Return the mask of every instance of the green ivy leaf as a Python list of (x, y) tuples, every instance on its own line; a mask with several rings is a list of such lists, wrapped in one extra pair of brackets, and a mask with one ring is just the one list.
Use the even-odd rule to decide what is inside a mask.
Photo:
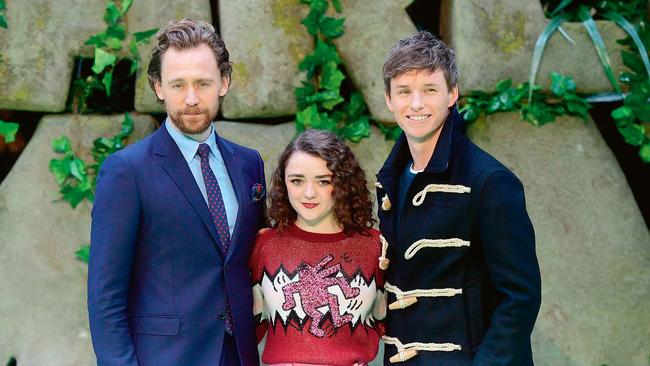
[(105, 47), (107, 46), (105, 41), (106, 41), (107, 36), (105, 32), (101, 32), (88, 38), (84, 43), (86, 45), (93, 45), (98, 48)]
[(82, 262), (87, 263), (88, 263), (89, 259), (89, 255), (90, 247), (88, 244), (84, 244), (79, 247), (75, 252), (75, 257)]
[(476, 106), (476, 105), (471, 103), (467, 103), (461, 108), (459, 112), (462, 113), (463, 117), (466, 122), (472, 122), (474, 121), (480, 116), (481, 112), (481, 108)]
[(314, 128), (314, 125), (321, 125), (320, 116), (317, 106), (313, 104), (308, 107), (298, 112), (296, 116), (296, 120), (299, 125), (303, 126), (303, 129)]
[(104, 19), (107, 24), (111, 25), (115, 25), (118, 21), (122, 15), (120, 11), (117, 7), (114, 1), (109, 1), (105, 9)]
[(311, 54), (307, 55), (299, 65), (299, 69), (302, 71), (307, 71), (307, 78), (311, 78), (314, 76), (317, 67), (331, 61), (340, 64), (341, 61), (335, 47), (332, 45), (322, 41), (323, 40), (317, 39), (315, 50)]
[(101, 73), (106, 67), (110, 66), (114, 66), (117, 60), (117, 56), (111, 53), (106, 52), (100, 48), (95, 48), (94, 65), (93, 63), (92, 71), (96, 74)]
[(86, 167), (84, 161), (78, 158), (75, 158), (70, 161), (70, 175), (71, 175), (78, 180), (82, 182), (86, 180), (87, 180), (87, 176)]
[(120, 50), (122, 47), (121, 39), (120, 41), (118, 38), (112, 37), (108, 37), (106, 40), (106, 46), (114, 50)]
[(344, 25), (345, 18), (340, 18), (338, 19), (330, 17), (325, 17), (320, 21), (320, 25), (319, 27), (324, 36), (330, 39), (334, 39), (340, 37), (344, 32), (343, 23)]
[(635, 146), (640, 146), (644, 143), (645, 137), (645, 130), (643, 125), (633, 123), (625, 124), (625, 125), (617, 123), (617, 127), (619, 132), (623, 137), (626, 143)]
[(133, 2), (133, 0), (122, 0), (121, 6), (122, 4), (121, 14), (124, 15), (127, 13), (131, 6)]
[(645, 163), (650, 163), (650, 142), (645, 144), (640, 148), (639, 153), (639, 155), (644, 162)]
[(102, 83), (104, 86), (107, 96), (110, 96), (111, 94), (112, 74), (112, 69), (111, 71), (107, 71), (104, 75), (102, 79)]
[(15, 136), (19, 128), (19, 124), (14, 122), (7, 122), (0, 120), (0, 136), (3, 136), (5, 143), (11, 143), (15, 140)]
[(396, 124), (391, 126), (382, 124), (383, 123), (379, 123), (378, 126), (384, 135), (386, 140), (389, 140), (396, 141), (399, 137), (402, 132), (401, 128)]
[(62, 135), (61, 137), (55, 138), (52, 142), (52, 147), (55, 152), (65, 154), (71, 152), (71, 145), (70, 141), (67, 137)]
[(125, 26), (121, 24), (116, 24), (118, 25), (112, 25), (108, 26), (105, 32), (107, 37), (112, 37), (116, 38), (120, 40), (125, 40), (126, 38), (126, 28)]
[(50, 160), (49, 167), (49, 171), (53, 174), (58, 185), (62, 185), (64, 183), (70, 172), (70, 166), (69, 159), (64, 158), (60, 159), (54, 159)]
[(612, 119), (624, 121), (624, 123), (627, 123), (632, 122), (634, 119), (634, 114), (632, 109), (628, 106), (621, 106), (621, 107), (614, 109), (611, 113)]
[(355, 121), (351, 123), (347, 123), (341, 130), (341, 135), (346, 138), (354, 142), (359, 142), (363, 138), (370, 136), (370, 121), (368, 115), (364, 115)]
[(510, 79), (506, 79), (498, 81), (495, 87), (496, 91), (500, 93), (506, 92), (508, 90), (512, 88), (512, 80)]
[(329, 61), (323, 65), (320, 84), (322, 88), (333, 91), (338, 91), (340, 87), (342, 82), (345, 78), (344, 74), (338, 69), (337, 63), (333, 61)]
[(340, 1), (341, 0), (332, 0), (332, 4), (335, 9), (337, 13), (341, 13), (343, 8), (342, 9), (342, 5)]
[(360, 118), (362, 114), (366, 111), (366, 106), (363, 97), (361, 93), (356, 91), (351, 94), (350, 100), (344, 107), (345, 112), (347, 115), (349, 120), (356, 120)]
[(150, 41), (152, 36), (156, 34), (158, 32), (159, 28), (153, 28), (143, 31), (134, 33), (134, 37), (137, 44), (141, 45), (148, 44)]
[(7, 29), (8, 29), (8, 25), (4, 16), (0, 14), (0, 27)]

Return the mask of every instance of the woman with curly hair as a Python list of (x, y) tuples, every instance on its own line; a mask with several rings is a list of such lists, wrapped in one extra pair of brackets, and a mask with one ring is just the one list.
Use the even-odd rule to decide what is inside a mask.
[(262, 362), (273, 365), (364, 365), (373, 360), (377, 352), (379, 339), (383, 333), (383, 320), (386, 314), (382, 272), (377, 261), (381, 254), (379, 232), (373, 228), (372, 203), (364, 172), (349, 147), (333, 133), (309, 129), (291, 142), (280, 156), (278, 166), (273, 175), (269, 195), (269, 214), (273, 227), (259, 233), (250, 261), (258, 342), (267, 334)]

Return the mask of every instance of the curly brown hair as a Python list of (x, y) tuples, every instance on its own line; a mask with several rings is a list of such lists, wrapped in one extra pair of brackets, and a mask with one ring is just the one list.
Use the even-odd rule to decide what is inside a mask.
[(297, 213), (292, 207), (289, 201), (285, 178), (285, 172), (288, 160), (294, 152), (300, 151), (322, 159), (326, 162), (327, 168), (333, 172), (332, 178), (333, 190), (332, 195), (334, 202), (333, 213), (346, 234), (359, 233), (364, 234), (376, 223), (372, 215), (373, 203), (367, 184), (366, 176), (350, 148), (339, 138), (331, 132), (319, 130), (307, 130), (292, 141), (285, 149), (279, 157), (278, 166), (273, 173), (269, 195), (269, 203), (268, 214), (275, 228), (282, 231), (289, 227), (297, 219)]

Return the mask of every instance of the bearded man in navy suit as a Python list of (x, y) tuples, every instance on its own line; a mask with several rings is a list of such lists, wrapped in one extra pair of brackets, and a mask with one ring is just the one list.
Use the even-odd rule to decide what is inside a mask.
[(167, 118), (163, 125), (150, 136), (110, 156), (100, 170), (92, 219), (88, 288), (88, 307), (93, 346), (100, 366), (164, 365), (258, 365), (258, 358), (252, 313), (252, 299), (247, 261), (257, 232), (264, 223), (265, 181), (262, 160), (258, 152), (235, 144), (220, 137), (213, 126), (220, 102), (229, 89), (232, 69), (225, 46), (210, 23), (186, 20), (171, 23), (157, 34), (158, 44), (154, 50), (148, 72), (150, 85), (166, 108)]

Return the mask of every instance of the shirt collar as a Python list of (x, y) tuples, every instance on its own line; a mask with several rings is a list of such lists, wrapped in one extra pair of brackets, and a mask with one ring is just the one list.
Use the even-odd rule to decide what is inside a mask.
[[(170, 135), (179, 148), (184, 158), (188, 164), (193, 160), (196, 155), (200, 143), (186, 136), (179, 132), (173, 127), (170, 119), (166, 117), (165, 126)], [(214, 125), (211, 123), (210, 128), (212, 129), (209, 138), (204, 143), (208, 144), (210, 148), (211, 154), (213, 157), (217, 157), (216, 153), (218, 148), (216, 142)]]

